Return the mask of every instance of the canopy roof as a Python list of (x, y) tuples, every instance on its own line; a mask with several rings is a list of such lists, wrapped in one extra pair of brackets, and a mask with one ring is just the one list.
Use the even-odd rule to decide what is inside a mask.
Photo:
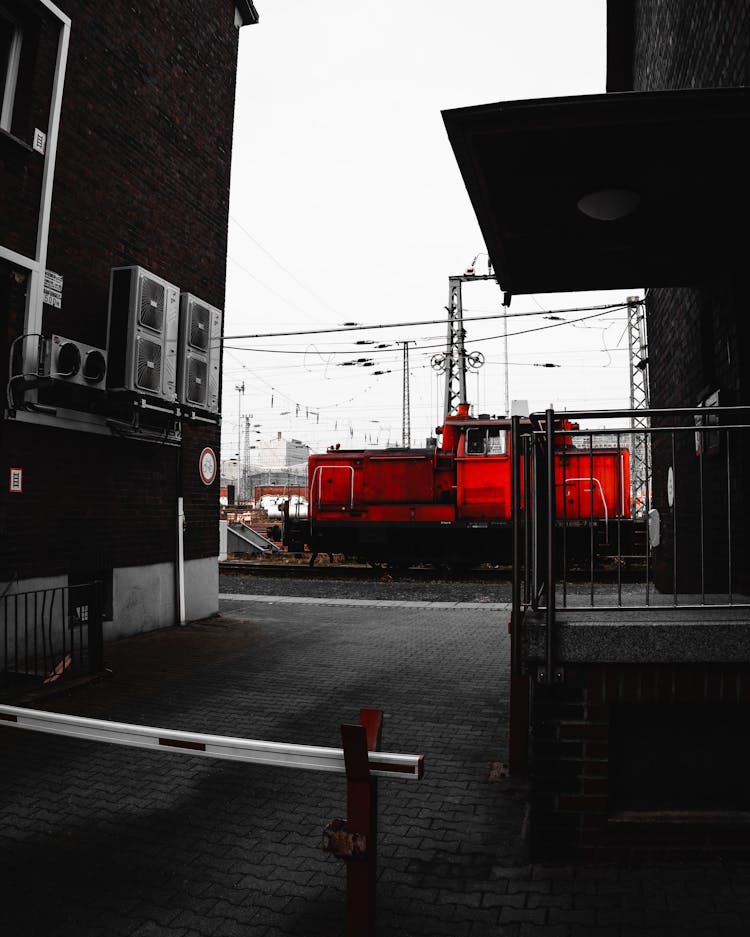
[(732, 263), (745, 262), (750, 244), (747, 139), (750, 88), (639, 92), (509, 102), (443, 111), (444, 122), (501, 288), (511, 294), (694, 284)]

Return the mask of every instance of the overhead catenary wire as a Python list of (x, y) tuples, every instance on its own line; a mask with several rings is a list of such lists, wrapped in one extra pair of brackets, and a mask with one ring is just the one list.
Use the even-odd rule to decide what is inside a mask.
[[(320, 297), (291, 271), (285, 266), (247, 230), (237, 218), (230, 214), (230, 220), (266, 255), (285, 273), (299, 286), (323, 306), (337, 315), (341, 314), (327, 302)], [(253, 276), (253, 274), (235, 260), (234, 262), (243, 270)]]
[[(588, 316), (583, 316), (573, 320), (569, 320), (517, 331), (507, 334), (509, 339), (515, 337), (549, 329), (557, 328), (596, 318), (604, 314), (603, 311), (593, 313)], [(282, 352), (277, 350), (243, 346), (233, 346), (225, 344), (224, 348), (230, 348), (237, 351), (275, 353), (299, 354), (310, 353), (300, 350), (295, 351), (291, 350)], [(464, 344), (492, 341), (505, 338), (504, 334), (490, 336), (482, 336), (474, 338), (465, 337)], [(444, 342), (431, 345), (422, 345), (418, 350), (423, 351), (444, 347)], [(293, 334), (314, 334), (309, 332), (300, 333), (276, 333), (276, 335), (258, 336), (252, 337), (286, 337)], [(392, 351), (392, 349), (384, 349), (372, 348), (367, 350), (369, 355), (383, 351)], [(243, 336), (226, 337), (224, 341), (242, 340)], [(338, 352), (329, 352), (329, 354), (351, 354), (355, 352), (342, 350)], [(608, 306), (605, 311), (609, 311), (613, 308), (626, 308), (625, 304), (614, 307)], [(522, 313), (518, 315), (538, 315), (541, 313)], [(481, 317), (485, 318), (499, 318), (497, 317)], [(464, 319), (464, 323), (470, 320)], [(244, 336), (249, 339), (252, 336)]]
[[(316, 413), (314, 423), (320, 424), (319, 433), (325, 434), (331, 432), (330, 426), (335, 432), (342, 432), (342, 422), (339, 416), (338, 421), (333, 420), (335, 410), (353, 405), (354, 409), (349, 420), (349, 434), (352, 435), (352, 422), (356, 423), (370, 411), (376, 411), (381, 414), (387, 411), (389, 421), (397, 422), (398, 407), (395, 400), (393, 405), (387, 405), (381, 400), (377, 406), (373, 407), (365, 403), (372, 389), (383, 386), (377, 380), (393, 382), (393, 373), (375, 376), (375, 371), (362, 369), (362, 376), (366, 381), (366, 387), (360, 382), (356, 393), (334, 403), (316, 404), (301, 404), (296, 400), (298, 388), (283, 391), (255, 371), (260, 370), (272, 370), (262, 367), (250, 367), (236, 356), (245, 353), (262, 352), (267, 358), (275, 353), (294, 357), (305, 356), (304, 368), (311, 373), (320, 374), (321, 369), (326, 369), (325, 381), (332, 381), (337, 370), (339, 379), (345, 374), (352, 375), (352, 369), (337, 369), (330, 367), (343, 357), (365, 353), (369, 356), (379, 354), (380, 358), (375, 366), (382, 370), (392, 363), (394, 348), (376, 348), (374, 342), (354, 341), (350, 342), (338, 340), (335, 350), (329, 346), (334, 343), (327, 342), (303, 349), (291, 347), (281, 348), (268, 348), (266, 342), (261, 343), (267, 347), (224, 344), (227, 357), (233, 359), (246, 377), (253, 376), (256, 387), (264, 387), (271, 392), (271, 406), (267, 416), (271, 417), (275, 413), (283, 417), (279, 404), (280, 400), (288, 403), (287, 407), (282, 403), (282, 408), (292, 410), (291, 425), (296, 425), (297, 418), (304, 423), (304, 411), (309, 408)], [(498, 313), (466, 318), (470, 321), (497, 321), (506, 318), (516, 318), (550, 316), (557, 312), (568, 316), (577, 312), (590, 312), (590, 314), (538, 325), (511, 333), (510, 338), (549, 329), (591, 320), (601, 320), (613, 312), (626, 309), (628, 304), (619, 302), (597, 305), (579, 306), (556, 310), (540, 308), (538, 312)], [(344, 338), (350, 332), (365, 334), (370, 328), (397, 327), (399, 323), (370, 326), (362, 324), (348, 323), (334, 328), (303, 330), (297, 330), (286, 332), (259, 334), (260, 338), (289, 338), (292, 345), (296, 335), (305, 336), (320, 334), (342, 334)], [(472, 338), (467, 338), (467, 343), (474, 344), (493, 341), (505, 336), (498, 335)], [(512, 359), (509, 364), (515, 368), (539, 367), (538, 364), (528, 363)], [(420, 411), (432, 412), (432, 403), (428, 401), (420, 401), (416, 408)], [(444, 325), (444, 317), (433, 321), (425, 322), (415, 322), (414, 325)], [(567, 360), (562, 367), (574, 371), (581, 366)], [(431, 345), (417, 346), (417, 353), (427, 353)], [(291, 363), (284, 371), (294, 372), (301, 366)], [(428, 365), (412, 365), (411, 370), (427, 370)], [(595, 353), (592, 349), (579, 349), (589, 354)], [(331, 418), (321, 419), (326, 410)], [(272, 406), (274, 395), (277, 399), (276, 409)], [(431, 347), (442, 348), (444, 343), (437, 344)], [(361, 413), (362, 417), (358, 418), (354, 413)], [(227, 342), (232, 341), (231, 337), (227, 335)], [(367, 344), (366, 352), (361, 346)], [(263, 411), (268, 410), (267, 406), (262, 406)], [(232, 373), (240, 373), (232, 368)], [(230, 356), (230, 349), (235, 353)], [(325, 425), (330, 427), (327, 431)]]
[[(416, 327), (444, 324), (445, 317), (437, 319), (421, 320), (388, 323), (345, 325), (326, 328), (294, 330), (280, 332), (252, 333), (224, 336), (223, 342), (253, 339), (341, 333), (356, 331), (365, 332), (378, 329)], [(522, 317), (595, 311), (600, 314), (614, 310), (627, 308), (627, 303), (616, 303), (593, 306), (584, 306), (565, 309), (523, 312), (517, 313), (501, 313), (478, 316), (464, 317), (463, 322), (474, 321), (513, 319)], [(549, 328), (558, 326), (558, 322), (553, 325), (539, 328)], [(582, 321), (591, 315), (574, 321)], [(560, 324), (571, 324), (572, 320)]]

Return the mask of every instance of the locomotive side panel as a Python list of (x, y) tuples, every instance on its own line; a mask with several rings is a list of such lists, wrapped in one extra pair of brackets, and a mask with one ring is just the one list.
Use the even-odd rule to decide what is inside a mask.
[(510, 462), (507, 457), (488, 456), (459, 458), (457, 476), (458, 508), (457, 512), (459, 519), (510, 520), (511, 499), (510, 482)]
[(358, 496), (361, 496), (362, 484), (361, 453), (337, 453), (310, 455), (308, 463), (309, 509), (311, 517), (329, 511), (350, 510)]
[(367, 453), (364, 460), (363, 499), (364, 504), (430, 504), (435, 502), (435, 480), (434, 461), (431, 453), (413, 454)]
[(594, 519), (604, 519), (629, 516), (630, 481), (629, 462), (629, 453), (627, 449), (613, 450), (578, 450), (562, 453), (556, 457), (556, 511), (558, 519), (565, 520)]

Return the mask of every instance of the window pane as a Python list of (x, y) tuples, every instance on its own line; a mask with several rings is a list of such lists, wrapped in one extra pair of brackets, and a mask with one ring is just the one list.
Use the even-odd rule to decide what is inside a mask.
[(3, 14), (0, 8), (0, 111), (4, 110), (2, 107), (4, 100), (5, 92), (10, 64), (10, 54), (15, 28), (11, 23)]

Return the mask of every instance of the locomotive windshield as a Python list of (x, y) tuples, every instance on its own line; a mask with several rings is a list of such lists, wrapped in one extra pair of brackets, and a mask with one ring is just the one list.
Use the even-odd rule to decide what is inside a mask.
[(505, 455), (507, 446), (507, 430), (499, 427), (485, 427), (468, 428), (466, 432), (466, 446), (465, 450), (467, 454)]

